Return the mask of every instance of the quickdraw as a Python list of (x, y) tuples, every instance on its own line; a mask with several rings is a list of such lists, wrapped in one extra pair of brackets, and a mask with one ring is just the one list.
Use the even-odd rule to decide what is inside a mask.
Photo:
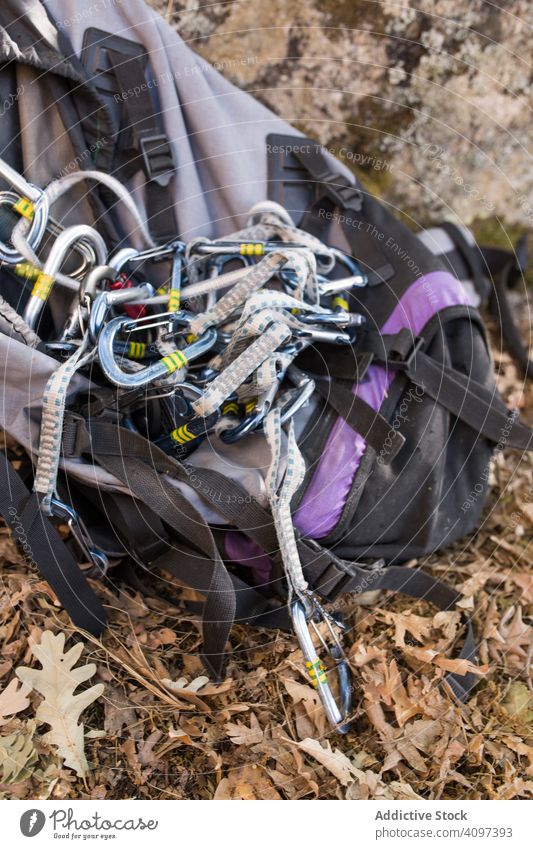
[[(298, 599), (291, 604), (291, 616), (293, 625), (304, 659), (306, 669), (311, 684), (318, 692), (330, 723), (342, 734), (348, 730), (348, 721), (351, 709), (352, 695), (348, 663), (329, 616), (313, 598), (310, 602), (311, 613), (307, 614), (304, 604)], [(340, 709), (330, 687), (328, 679), (329, 671), (318, 655), (310, 630), (310, 625), (332, 660), (338, 677)], [(329, 646), (322, 636), (318, 627), (319, 622), (326, 623), (331, 639)], [(338, 622), (333, 624), (338, 628)]]

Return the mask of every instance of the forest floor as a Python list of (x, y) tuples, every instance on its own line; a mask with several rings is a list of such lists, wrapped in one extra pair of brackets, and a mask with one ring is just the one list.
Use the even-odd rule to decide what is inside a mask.
[[(412, 563), (453, 585), (461, 593), (460, 609), (472, 619), (479, 644), (477, 667), (479, 683), (468, 703), (459, 704), (443, 681), (447, 671), (465, 671), (452, 648), (462, 637), (461, 611), (437, 612), (429, 604), (384, 594), (371, 606), (362, 606), (353, 594), (342, 600), (348, 626), (346, 646), (354, 681), (352, 722), (349, 732), (341, 736), (330, 729), (314, 689), (306, 681), (296, 640), (287, 634), (238, 626), (232, 630), (227, 679), (218, 684), (206, 680), (199, 658), (200, 630), (196, 618), (112, 582), (93, 585), (109, 612), (109, 627), (100, 641), (75, 630), (51, 591), (21, 554), (4, 526), (0, 530), (0, 780), (0, 798), (308, 799), (520, 799), (533, 797), (533, 689), (532, 685), (533, 623), (533, 457), (506, 451), (498, 453), (491, 468), (491, 492), (478, 533), (452, 549)], [(494, 353), (499, 385), (508, 405), (519, 408), (525, 421), (533, 421), (533, 387), (523, 385), (508, 355)], [(83, 731), (75, 730), (82, 705), (71, 691), (85, 679), (96, 688), (84, 698)], [(80, 643), (81, 658), (62, 655), (62, 638), (68, 648)], [(60, 698), (56, 678), (58, 669), (71, 683)], [(76, 664), (95, 664), (76, 675)], [(16, 674), (23, 666), (34, 671)]]

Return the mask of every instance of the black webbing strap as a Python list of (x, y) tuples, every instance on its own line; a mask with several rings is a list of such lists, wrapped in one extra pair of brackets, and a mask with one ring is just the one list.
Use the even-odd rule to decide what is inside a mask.
[[(279, 549), (271, 515), (235, 483), (216, 471), (192, 467), (185, 468), (134, 432), (118, 428), (115, 424), (98, 421), (85, 423), (80, 417), (71, 416), (67, 420), (64, 443), (67, 453), (70, 446), (83, 446), (85, 438), (85, 449), (107, 468), (113, 454), (118, 455), (116, 466), (129, 467), (131, 457), (143, 458), (158, 470), (158, 486), (165, 484), (160, 475), (165, 474), (188, 482), (231, 523), (259, 544), (271, 558)], [(425, 599), (444, 610), (453, 608), (460, 597), (452, 588), (421, 571), (399, 566), (375, 568), (342, 560), (313, 541), (299, 538), (298, 548), (307, 580), (326, 601), (333, 601), (344, 592), (384, 589), (398, 591), (416, 598)], [(259, 593), (238, 580), (234, 585), (238, 602), (233, 614), (244, 621), (271, 627), (286, 628), (288, 623), (286, 607), (263, 611), (263, 601), (258, 600)], [(155, 559), (152, 564), (171, 572), (188, 586), (198, 586), (198, 578), (193, 574), (197, 560), (171, 557), (166, 553)], [(475, 683), (475, 675), (448, 675), (447, 680), (457, 696), (465, 699)], [(472, 660), (476, 652), (472, 628), (468, 622), (467, 634), (459, 657)], [(152, 497), (154, 490), (146, 487), (140, 497), (150, 501), (150, 508), (160, 512)], [(178, 532), (186, 536), (188, 527), (182, 523)], [(176, 491), (173, 487), (168, 495), (175, 499)], [(75, 432), (82, 429), (84, 438)], [(159, 514), (166, 523), (167, 516)]]
[[(237, 575), (230, 575), (235, 594), (235, 603), (234, 622), (275, 629), (290, 630), (291, 626), (289, 613), (286, 605), (273, 605), (272, 601), (244, 582)], [(166, 571), (173, 575), (182, 584), (202, 592), (206, 591), (197, 583), (197, 576), (191, 568), (191, 563), (197, 561), (187, 556), (186, 547), (180, 545), (180, 551), (176, 557), (175, 551), (169, 551), (149, 565), (154, 568)], [(187, 602), (186, 607), (193, 609), (191, 603)]]
[(362, 382), (372, 361), (372, 355), (355, 352), (352, 345), (333, 346), (319, 343), (304, 350), (298, 357), (297, 364), (300, 369), (314, 378), (317, 376), (338, 378), (344, 380), (349, 380), (353, 383)]
[[(139, 434), (119, 427), (114, 423), (97, 420), (84, 421), (79, 415), (66, 413), (63, 437), (63, 454), (70, 459), (87, 453), (102, 464), (121, 457), (124, 462), (134, 458), (150, 465), (155, 472), (171, 477), (194, 488), (203, 499), (224, 515), (229, 524), (233, 525), (257, 543), (273, 562), (274, 570), (274, 580), (281, 578), (282, 574), (277, 536), (271, 515), (238, 484), (215, 470), (184, 466), (175, 459), (167, 455)], [(335, 557), (331, 553), (309, 541), (299, 540), (304, 568), (314, 567), (316, 574), (324, 572)], [(137, 496), (143, 501), (150, 499), (149, 507), (154, 510), (149, 489)], [(187, 536), (182, 526), (178, 533)], [(116, 476), (123, 481), (123, 471)], [(173, 498), (177, 491), (172, 488)]]
[(467, 424), (478, 434), (498, 444), (520, 450), (533, 450), (533, 430), (519, 421), (515, 413), (507, 408), (501, 399), (496, 388), (490, 389), (467, 375), (430, 357), (420, 349), (424, 340), (413, 336), (411, 332), (404, 328), (398, 334), (382, 335), (376, 332), (369, 332), (361, 340), (362, 349), (372, 353), (376, 361), (386, 363), (390, 368), (403, 370), (411, 381), (460, 420)]
[[(115, 493), (109, 496), (113, 504), (113, 517), (125, 546), (137, 564), (151, 574), (155, 569), (169, 572), (182, 584), (205, 594), (205, 574), (214, 567), (212, 560), (183, 542), (170, 537), (160, 517), (143, 502), (130, 496)], [(272, 628), (290, 629), (290, 620), (286, 606), (275, 606), (271, 598), (266, 597), (233, 574), (229, 574), (235, 593), (235, 604), (234, 621)], [(133, 569), (123, 569), (123, 578), (146, 595), (156, 595), (153, 589), (148, 588)], [(178, 607), (180, 602), (166, 593), (156, 596)], [(186, 601), (186, 608), (201, 613), (200, 604)], [(204, 561), (202, 570), (195, 567), (198, 561)]]
[[(173, 200), (169, 184), (176, 171), (171, 146), (168, 139), (163, 131), (158, 117), (154, 112), (154, 106), (146, 80), (143, 62), (139, 57), (126, 55), (118, 51), (107, 51), (117, 82), (125, 95), (122, 100), (122, 106), (127, 117), (127, 127), (121, 128), (125, 135), (130, 134), (133, 141), (131, 149), (121, 151), (128, 154), (127, 171), (132, 174), (142, 169), (146, 176), (146, 202), (149, 229), (157, 241), (164, 242), (176, 237), (177, 229)], [(133, 92), (132, 96), (127, 96), (129, 92)]]
[[(362, 564), (346, 562), (313, 541), (298, 538), (298, 548), (307, 580), (326, 601), (333, 601), (342, 593), (354, 591), (385, 590), (401, 592), (412, 597), (429, 601), (441, 610), (453, 609), (461, 597), (454, 589), (424, 572), (401, 566), (375, 568)], [(236, 527), (259, 544), (270, 557), (278, 553), (278, 542), (271, 516), (256, 502), (245, 497), (246, 493), (240, 486), (216, 471), (195, 467), (193, 474), (198, 491)], [(263, 616), (245, 615), (245, 621), (270, 627), (287, 628), (289, 618), (285, 607)], [(446, 679), (456, 696), (465, 701), (477, 681), (475, 674), (469, 673), (464, 676), (449, 674)], [(468, 620), (465, 639), (459, 655), (460, 659), (474, 660), (476, 647), (472, 625)], [(186, 583), (190, 583), (190, 567), (180, 577)]]
[(198, 550), (208, 556), (191, 556), (189, 560), (189, 572), (194, 575), (194, 584), (206, 597), (202, 615), (203, 645), (203, 660), (214, 676), (219, 678), (224, 661), (225, 647), (233, 622), (235, 611), (235, 592), (227, 570), (218, 552), (211, 530), (201, 515), (183, 495), (174, 487), (151, 465), (133, 456), (129, 456), (120, 451), (120, 434), (118, 434), (119, 454), (98, 450), (93, 451), (94, 459), (111, 474), (121, 480), (138, 500), (149, 502), (150, 509), (178, 533), (188, 538)]
[(54, 526), (41, 511), (38, 496), (30, 492), (3, 452), (0, 452), (0, 512), (26, 556), (29, 563), (33, 564), (51, 587), (77, 627), (99, 636), (105, 628), (107, 618), (103, 607), (87, 582), (71, 552)]
[(383, 282), (394, 275), (394, 269), (377, 245), (375, 239), (370, 238), (364, 239), (358, 238), (358, 229), (353, 227), (354, 217), (362, 212), (364, 200), (363, 190), (342, 174), (332, 171), (327, 159), (318, 144), (314, 142), (299, 145), (295, 139), (291, 148), (293, 155), (307, 170), (312, 179), (323, 196), (306, 212), (300, 224), (301, 228), (318, 236), (324, 225), (324, 212), (330, 213), (336, 208), (351, 214), (341, 216), (339, 220), (344, 234), (351, 247), (354, 243), (354, 254), (367, 275), (369, 285)]
[[(216, 678), (220, 676), (225, 656), (225, 647), (235, 615), (235, 593), (232, 582), (217, 549), (211, 530), (201, 515), (185, 497), (162, 476), (167, 474), (176, 478), (176, 463), (158, 448), (138, 434), (118, 427), (113, 423), (93, 420), (85, 423), (80, 416), (66, 415), (63, 436), (63, 453), (68, 457), (87, 453), (107, 471), (127, 486), (130, 492), (176, 532), (188, 539), (202, 555), (189, 558), (189, 568), (199, 589), (206, 595), (202, 619), (204, 663)], [(188, 585), (194, 585), (189, 578)]]
[(494, 388), (493, 392), (471, 378), (454, 369), (439, 363), (422, 352), (418, 352), (405, 366), (405, 371), (409, 378), (436, 401), (469, 426), (477, 433), (500, 445), (523, 451), (533, 449), (533, 430), (519, 421), (515, 413), (509, 410), (502, 401)]
[(356, 431), (363, 437), (370, 447), (374, 449), (382, 458), (384, 463), (388, 464), (394, 459), (405, 443), (405, 439), (397, 429), (392, 427), (389, 422), (361, 398), (354, 395), (348, 387), (344, 385), (342, 381), (334, 379), (330, 381), (315, 378), (315, 389), (339, 415)]
[[(370, 569), (359, 564), (349, 563), (336, 559), (318, 579), (321, 594), (327, 599), (333, 601), (341, 594), (347, 592), (355, 592), (360, 593), (379, 590), (393, 591), (430, 602), (441, 610), (452, 610), (462, 597), (448, 585), (434, 578), (424, 571), (403, 566), (392, 566)], [(478, 680), (472, 672), (465, 675), (449, 674), (445, 678), (456, 696), (464, 702)], [(466, 633), (459, 658), (475, 662), (476, 648), (474, 633), (471, 622), (463, 616), (466, 626)]]
[[(193, 545), (197, 551), (183, 545), (168, 547), (166, 534), (160, 533), (163, 551), (151, 560), (146, 542), (141, 549), (140, 534), (133, 534), (139, 555), (148, 559), (151, 567), (170, 571), (184, 583), (206, 595), (202, 618), (204, 645), (202, 658), (212, 673), (219, 678), (224, 661), (225, 647), (235, 617), (269, 627), (287, 627), (286, 615), (280, 611), (270, 609), (270, 602), (254, 589), (229, 574), (220, 556), (210, 528), (201, 515), (180, 492), (165, 479), (163, 474), (194, 485), (195, 469), (193, 474), (140, 435), (107, 422), (93, 420), (86, 425), (79, 416), (67, 416), (63, 442), (65, 454), (72, 457), (76, 450), (89, 453), (104, 468), (124, 483), (139, 501), (147, 503), (150, 511)], [(132, 508), (138, 514), (129, 521), (146, 528), (153, 520), (135, 502)], [(119, 522), (122, 514), (119, 509), (115, 515)], [(123, 528), (123, 535), (127, 533), (127, 523)], [(155, 539), (154, 553), (158, 550)], [(217, 505), (220, 496), (217, 490)]]
[(510, 285), (517, 272), (515, 257), (508, 253), (507, 260), (498, 271), (491, 270), (494, 288), (489, 301), (489, 308), (500, 329), (501, 336), (509, 352), (526, 377), (533, 379), (533, 361), (530, 357), (527, 349), (523, 342), (515, 321), (508, 294)]

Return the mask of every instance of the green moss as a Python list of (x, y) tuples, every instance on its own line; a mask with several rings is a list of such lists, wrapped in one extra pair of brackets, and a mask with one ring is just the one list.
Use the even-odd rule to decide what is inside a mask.
[(470, 226), (476, 238), (480, 244), (489, 245), (502, 248), (509, 250), (510, 248), (523, 233), (523, 228), (516, 225), (511, 225), (496, 216), (485, 218), (476, 218)]
[(360, 100), (357, 105), (357, 111), (350, 121), (356, 126), (350, 127), (348, 124), (348, 136), (353, 145), (363, 150), (371, 149), (375, 154), (377, 145), (382, 145), (387, 136), (400, 137), (410, 125), (415, 117), (412, 109), (399, 103), (384, 102), (381, 97), (369, 95)]
[(368, 168), (360, 167), (341, 157), (345, 165), (350, 168), (357, 178), (370, 192), (378, 197), (385, 196), (388, 189), (394, 181), (393, 175), (390, 170), (378, 170), (374, 168)]

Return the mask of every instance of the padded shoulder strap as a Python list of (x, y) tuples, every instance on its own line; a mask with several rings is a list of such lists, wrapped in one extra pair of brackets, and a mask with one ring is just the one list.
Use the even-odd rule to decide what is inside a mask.
[[(155, 113), (150, 92), (146, 84), (144, 67), (140, 57), (128, 56), (110, 48), (108, 55), (116, 78), (124, 98), (122, 104), (127, 120), (127, 126), (122, 128), (121, 136), (129, 136), (133, 142), (130, 149), (121, 151), (127, 164), (126, 173), (134, 173), (140, 169), (144, 172), (146, 179), (146, 196), (148, 224), (151, 233), (158, 242), (165, 242), (176, 237), (177, 229), (174, 211), (173, 199), (169, 184), (175, 173), (175, 165), (171, 145), (163, 130), (159, 116)], [(127, 96), (133, 91), (133, 96)]]
[[(299, 226), (319, 237), (326, 221), (332, 217), (335, 209), (341, 209), (344, 214), (338, 217), (345, 237), (351, 247), (358, 230), (354, 225), (354, 220), (363, 218), (364, 204), (369, 201), (362, 188), (339, 171), (334, 171), (320, 144), (308, 138), (271, 133), (266, 139), (269, 150), (269, 196), (292, 211), (289, 200), (291, 187), (306, 187), (308, 198), (308, 206)], [(358, 238), (353, 254), (364, 269), (370, 285), (381, 283), (394, 275), (394, 268), (382, 251), (375, 239), (369, 238), (362, 240)], [(272, 150), (281, 152), (273, 157)]]

